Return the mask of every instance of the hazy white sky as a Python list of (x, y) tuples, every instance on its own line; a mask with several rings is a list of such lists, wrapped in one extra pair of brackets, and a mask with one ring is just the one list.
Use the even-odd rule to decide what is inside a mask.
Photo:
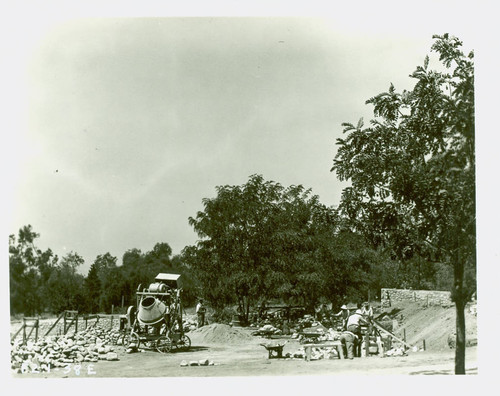
[(141, 18), (71, 19), (48, 23), (38, 30), (19, 70), (23, 89), (18, 98), (22, 116), (18, 137), (12, 147), (16, 154), (12, 195), (13, 206), (7, 232), (15, 234), (22, 225), (30, 224), (41, 236), (37, 244), (43, 248), (51, 247), (59, 257), (73, 250), (85, 258), (84, 274), (98, 254), (109, 252), (120, 259), (127, 249), (138, 248), (147, 252), (158, 242), (167, 242), (176, 254), (198, 239), (187, 218), (202, 209), (202, 198), (215, 196), (215, 186), (244, 184), (250, 175), (257, 173), (284, 185), (301, 184), (313, 190), (326, 205), (337, 205), (343, 185), (329, 172), (335, 152), (335, 138), (342, 136), (341, 122), (356, 122), (362, 116), (367, 122), (372, 110), (364, 104), (366, 99), (387, 89), (391, 81), (398, 89), (411, 88), (410, 74), (429, 52), (433, 34), (448, 32), (458, 35), (467, 47), (467, 38), (447, 28), (446, 22), (438, 30), (435, 22), (416, 25), (408, 12), (407, 19), (388, 26), (384, 17), (374, 21), (365, 13), (359, 22), (354, 14), (333, 13), (324, 19), (290, 18)]

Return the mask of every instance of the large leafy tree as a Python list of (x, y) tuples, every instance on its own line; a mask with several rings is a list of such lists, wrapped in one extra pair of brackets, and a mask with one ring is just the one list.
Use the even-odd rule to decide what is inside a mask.
[(205, 210), (189, 220), (201, 239), (197, 245), (184, 250), (184, 258), (195, 270), (204, 294), (214, 307), (220, 309), (235, 300), (244, 316), (248, 318), (250, 307), (270, 298), (280, 298), (288, 302), (298, 301), (312, 308), (321, 296), (325, 296), (327, 284), (321, 274), (321, 263), (315, 257), (320, 235), (327, 233), (331, 238), (334, 234), (334, 211), (320, 203), (318, 197), (300, 185), (285, 188), (278, 183), (266, 181), (259, 175), (252, 175), (246, 184), (239, 186), (217, 186), (217, 197), (203, 200)]
[[(340, 209), (353, 228), (364, 233), (374, 245), (390, 249), (395, 256), (403, 260), (420, 257), (451, 264), (454, 274), (452, 296), (456, 306), (456, 343), (455, 374), (465, 374), (465, 325), (464, 308), (475, 288), (475, 212), (474, 75), (473, 52), (466, 54), (461, 50), (463, 44), (457, 38), (446, 34), (436, 37), (431, 50), (437, 53), (442, 64), (441, 70), (429, 69), (429, 56), (410, 76), (416, 81), (412, 90), (398, 93), (392, 83), (387, 91), (371, 98), (366, 102), (374, 107), (374, 118), (366, 129), (362, 120), (355, 125), (347, 123), (343, 124), (347, 138), (337, 140), (338, 149), (332, 169), (341, 180), (349, 180), (352, 185), (344, 190)], [(465, 273), (473, 274), (466, 278)]]

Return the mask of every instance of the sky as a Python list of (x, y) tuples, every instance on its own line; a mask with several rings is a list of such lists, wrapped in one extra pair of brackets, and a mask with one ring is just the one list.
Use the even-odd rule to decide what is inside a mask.
[(347, 19), (338, 12), (322, 18), (301, 16), (245, 18), (235, 17), (91, 17), (46, 19), (45, 23), (29, 24), (25, 48), (16, 74), (20, 84), (18, 134), (8, 150), (13, 152), (10, 194), (12, 205), (6, 226), (8, 234), (16, 234), (21, 227), (29, 223), (40, 236), (36, 245), (43, 249), (50, 248), (61, 257), (73, 250), (86, 260), (80, 271), (85, 274), (97, 255), (108, 252), (117, 257), (119, 265), (126, 250), (136, 248), (149, 252), (157, 242), (167, 242), (176, 254), (199, 239), (187, 220), (203, 209), (202, 198), (215, 198), (217, 185), (243, 185), (253, 173), (283, 185), (302, 184), (328, 205), (338, 205), (343, 184), (330, 171), (336, 151), (335, 139), (342, 136), (342, 123), (371, 119), (371, 109), (364, 101), (387, 89), (391, 81), (398, 90), (412, 88), (409, 75), (430, 51), (433, 34), (446, 32), (432, 23), (416, 25), (409, 20), (387, 25), (382, 18), (373, 23), (368, 14)]

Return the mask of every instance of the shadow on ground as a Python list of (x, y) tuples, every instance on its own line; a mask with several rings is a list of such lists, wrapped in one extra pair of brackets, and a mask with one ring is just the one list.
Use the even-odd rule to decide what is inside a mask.
[(208, 347), (204, 346), (191, 346), (188, 350), (184, 349), (179, 349), (173, 348), (171, 352), (169, 353), (177, 353), (194, 352), (205, 351), (209, 349)]
[[(409, 374), (412, 375), (454, 375), (454, 371), (449, 369), (445, 369), (447, 370), (426, 370), (410, 372)], [(470, 375), (472, 374), (473, 375), (478, 374), (478, 369), (476, 368), (466, 369), (466, 374)]]

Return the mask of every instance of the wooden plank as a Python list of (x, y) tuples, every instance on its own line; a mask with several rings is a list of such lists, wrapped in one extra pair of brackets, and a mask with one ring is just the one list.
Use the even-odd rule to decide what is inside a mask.
[(77, 317), (73, 317), (71, 321), (67, 327), (66, 329), (66, 323), (65, 325), (65, 329), (64, 334), (66, 334), (72, 326), (73, 325), (73, 321), (74, 323), (76, 318), (77, 320)]
[(61, 313), (56, 321), (45, 334), (46, 337), (54, 328), (63, 316), (64, 315), (64, 311), (63, 313)]
[(389, 331), (385, 329), (376, 322), (374, 320), (374, 325), (380, 330), (391, 336), (393, 338), (402, 343), (409, 348), (413, 348), (413, 346), (407, 343), (406, 342), (399, 338)]

